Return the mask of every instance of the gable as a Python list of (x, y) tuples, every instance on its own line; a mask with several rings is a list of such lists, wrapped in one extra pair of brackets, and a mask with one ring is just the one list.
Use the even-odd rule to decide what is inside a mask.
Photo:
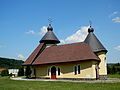
[(41, 51), (42, 53), (42, 49), (44, 45), (44, 43), (40, 43), (37, 47), (27, 59), (24, 63), (23, 65), (31, 65), (40, 53)]

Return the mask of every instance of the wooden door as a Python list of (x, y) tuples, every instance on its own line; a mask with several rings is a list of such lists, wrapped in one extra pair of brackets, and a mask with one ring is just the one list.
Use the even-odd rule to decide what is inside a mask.
[(51, 79), (56, 79), (56, 67), (54, 65), (51, 69)]

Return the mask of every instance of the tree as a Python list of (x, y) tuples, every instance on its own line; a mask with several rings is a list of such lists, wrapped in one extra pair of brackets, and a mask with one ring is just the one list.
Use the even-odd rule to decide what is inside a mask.
[(22, 66), (20, 69), (19, 67), (18, 76), (24, 76), (24, 68)]
[(30, 78), (31, 76), (32, 70), (31, 72), (30, 66), (27, 66), (25, 72), (25, 74), (26, 78)]
[(115, 74), (116, 73), (116, 69), (114, 65), (113, 64), (112, 70), (112, 74)]
[(9, 76), (9, 74), (8, 70), (4, 70), (1, 72), (1, 76)]
[(107, 65), (107, 73), (110, 74), (111, 74), (111, 67)]

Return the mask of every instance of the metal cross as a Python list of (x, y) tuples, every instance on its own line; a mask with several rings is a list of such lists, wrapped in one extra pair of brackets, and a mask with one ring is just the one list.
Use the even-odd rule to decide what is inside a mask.
[(92, 25), (92, 21), (90, 19), (89, 22), (90, 28)]
[(48, 20), (49, 24), (53, 23), (52, 22), (52, 19), (50, 17)]

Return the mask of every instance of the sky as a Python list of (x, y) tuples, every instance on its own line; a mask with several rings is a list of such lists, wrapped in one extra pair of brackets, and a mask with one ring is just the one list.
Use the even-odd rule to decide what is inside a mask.
[(53, 29), (54, 27), (54, 32), (58, 38), (61, 42), (61, 44), (80, 42), (84, 41), (84, 40), (88, 33), (87, 30), (90, 24), (89, 21), (91, 21), (91, 24), (94, 29), (94, 33), (108, 51), (107, 56), (107, 62), (110, 63), (116, 63), (120, 62), (120, 0), (0, 0), (0, 57), (2, 57), (18, 59), (26, 60), (28, 57), (38, 45), (40, 40), (46, 32), (46, 29), (50, 21), (53, 21), (51, 22)]

